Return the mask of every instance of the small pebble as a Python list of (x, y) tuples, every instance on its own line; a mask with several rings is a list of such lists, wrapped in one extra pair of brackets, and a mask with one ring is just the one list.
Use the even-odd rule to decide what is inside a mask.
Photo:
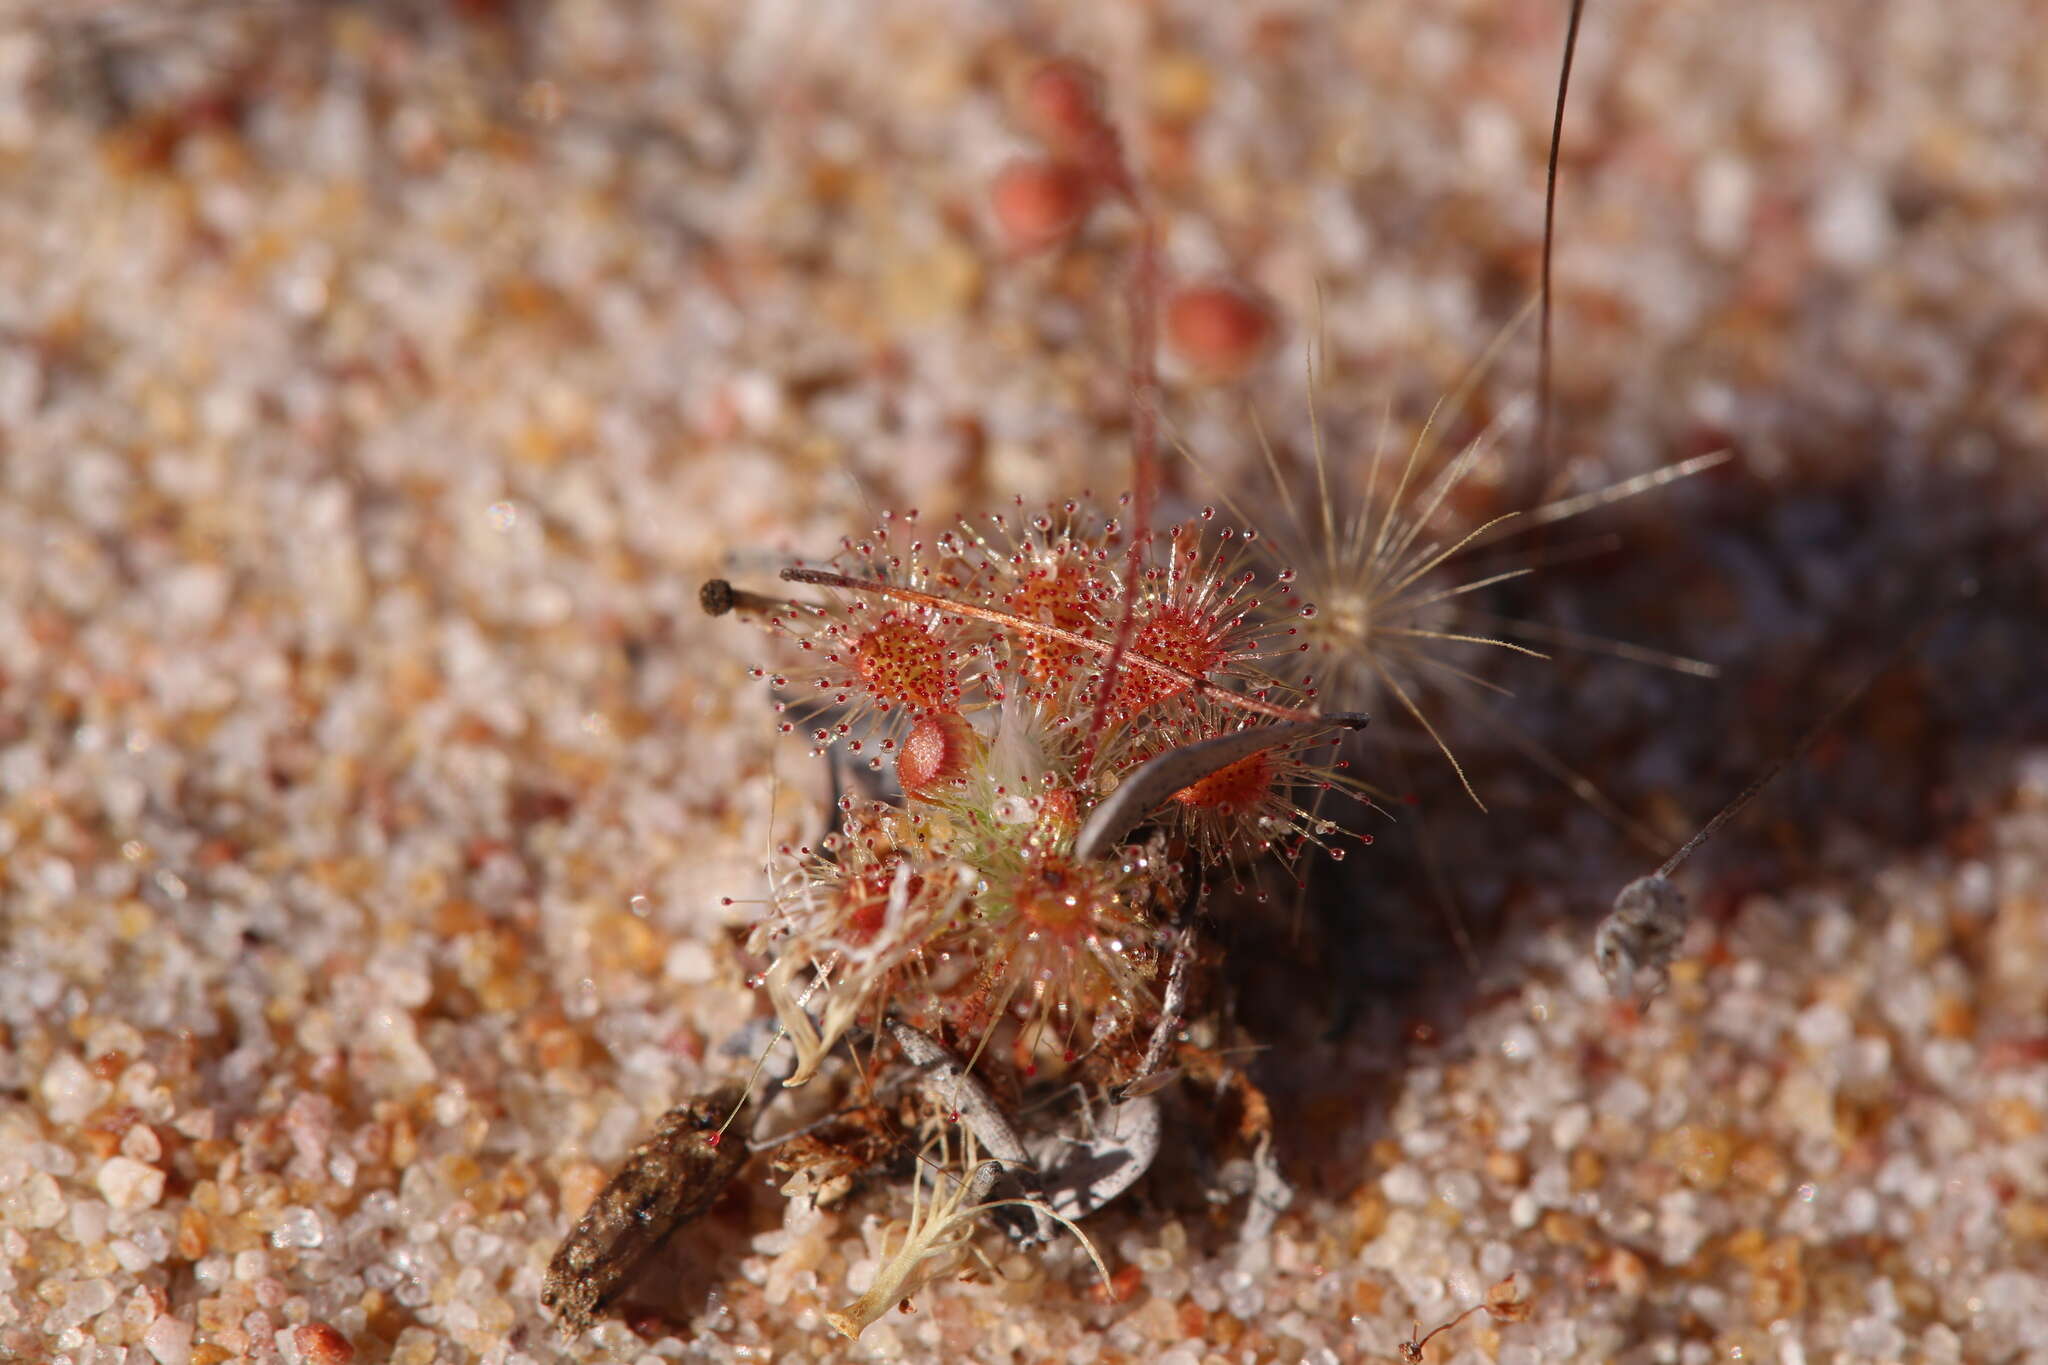
[(294, 1341), (306, 1365), (350, 1365), (355, 1356), (354, 1346), (338, 1331), (326, 1322), (314, 1321), (300, 1326), (294, 1330)]
[(95, 1178), (95, 1184), (109, 1205), (116, 1210), (127, 1211), (154, 1206), (162, 1196), (165, 1186), (165, 1173), (160, 1169), (126, 1156), (115, 1156), (104, 1162)]
[(153, 1321), (142, 1335), (142, 1345), (159, 1365), (191, 1365), (194, 1328), (190, 1322), (171, 1316), (162, 1316)]

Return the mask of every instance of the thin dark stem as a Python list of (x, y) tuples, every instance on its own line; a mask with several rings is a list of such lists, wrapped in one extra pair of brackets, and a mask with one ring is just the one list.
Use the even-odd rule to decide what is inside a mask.
[(1572, 66), (1584, 8), (1584, 0), (1572, 0), (1557, 90), (1547, 164), (1542, 248), (1541, 253), (1537, 416), (1535, 437), (1537, 444), (1537, 476), (1544, 484), (1548, 481), (1551, 455), (1550, 436), (1552, 408), (1552, 323), (1553, 301), (1552, 271), (1555, 210), (1563, 125)]

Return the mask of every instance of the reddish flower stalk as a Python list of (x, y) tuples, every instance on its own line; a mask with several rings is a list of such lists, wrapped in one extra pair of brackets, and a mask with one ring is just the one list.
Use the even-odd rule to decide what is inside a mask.
[(1129, 383), (1131, 396), (1132, 535), (1127, 548), (1120, 615), (1080, 751), (1077, 772), (1084, 781), (1092, 771), (1102, 735), (1114, 719), (1118, 679), (1137, 633), (1143, 562), (1148, 551), (1158, 487), (1158, 379), (1156, 359), (1158, 323), (1158, 230), (1125, 152), (1123, 137), (1102, 110), (1099, 79), (1087, 64), (1063, 58), (1042, 63), (1023, 85), (1022, 111), (1038, 136), (1127, 207), (1136, 221), (1137, 241), (1127, 291), (1130, 327)]

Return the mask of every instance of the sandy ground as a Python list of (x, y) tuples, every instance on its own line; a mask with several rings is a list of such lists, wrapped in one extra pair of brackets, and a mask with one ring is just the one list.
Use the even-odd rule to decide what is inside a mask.
[[(2048, 1361), (2048, 462), (2048, 52), (2026, 0), (1595, 4), (1575, 80), (1558, 255), (1558, 481), (1579, 490), (1725, 446), (1722, 469), (1546, 533), (1543, 574), (1503, 586), (1504, 610), (1717, 663), (1715, 682), (1574, 650), (1550, 664), (1486, 658), (1511, 727), (1452, 706), (1442, 721), (1492, 810), (1480, 817), (1411, 725), (1363, 762), (1408, 804), (1310, 891), (1227, 919), (1218, 999), (1267, 1050), (1243, 1061), (1274, 1099), (1293, 1205), (1269, 1235), (1241, 1242), (1246, 1169), (1211, 1158), (1212, 1097), (1177, 1087), (1169, 1158), (1091, 1228), (1118, 1278), (1105, 1296), (1072, 1244), (946, 1283), (849, 1344), (822, 1321), (866, 1280), (900, 1187), (804, 1217), (753, 1176), (672, 1247), (623, 1320), (564, 1343), (537, 1308), (542, 1271), (573, 1216), (662, 1109), (745, 1066), (724, 1046), (762, 1014), (737, 947), (771, 831), (818, 826), (827, 784), (743, 676), (772, 643), (694, 605), (705, 576), (757, 581), (904, 505), (930, 520), (1125, 484), (1128, 401), (1118, 300), (1130, 222), (1104, 209), (1066, 249), (1018, 260), (997, 245), (984, 187), (1020, 152), (1013, 82), (1035, 56), (1070, 50), (1100, 66), (1157, 200), (1174, 279), (1231, 278), (1269, 299), (1281, 335), (1243, 381), (1215, 385), (1167, 358), (1173, 504), (1221, 500), (1284, 531), (1252, 413), (1309, 497), (1307, 342), (1327, 339), (1316, 403), (1343, 478), (1385, 411), (1407, 430), (1464, 375), (1532, 292), (1561, 7), (1544, 3), (1043, 6), (463, 0), (355, 4), (13, 0), (0, 9), (0, 1359), (39, 1362), (730, 1360), (1377, 1361), (1513, 1272), (1527, 1320), (1474, 1319), (1428, 1346), (1433, 1361)], [(1981, 590), (1684, 878), (1702, 906), (1670, 993), (1640, 1013), (1609, 1001), (1587, 948), (1612, 889), (1698, 825), (1966, 574)], [(1529, 399), (1534, 343), (1512, 337), (1451, 426), (1459, 440)], [(1644, 830), (1635, 843), (1517, 752), (1523, 735), (1590, 777)], [(1514, 440), (1476, 469), (1461, 515), (1484, 518), (1536, 481)]]

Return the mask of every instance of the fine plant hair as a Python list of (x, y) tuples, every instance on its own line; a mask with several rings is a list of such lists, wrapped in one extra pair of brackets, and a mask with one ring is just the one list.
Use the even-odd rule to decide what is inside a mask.
[[(1727, 451), (1711, 452), (1518, 512), (1502, 512), (1472, 526), (1459, 526), (1449, 511), (1450, 498), (1499, 442), (1500, 418), (1437, 466), (1442, 433), (1523, 319), (1509, 322), (1456, 386), (1435, 404), (1403, 457), (1389, 456), (1384, 416), (1368, 457), (1363, 488), (1347, 487), (1333, 476), (1326, 440), (1315, 415), (1316, 361), (1310, 358), (1313, 511), (1298, 504), (1282, 461), (1260, 429), (1260, 445), (1280, 512), (1258, 539), (1273, 570), (1316, 607), (1300, 629), (1310, 648), (1298, 660), (1331, 707), (1361, 710), (1387, 709), (1423, 732), (1477, 809), (1487, 809), (1477, 785), (1427, 705), (1430, 696), (1449, 698), (1465, 710), (1485, 712), (1483, 697), (1508, 690), (1458, 658), (1460, 648), (1548, 660), (1538, 643), (1607, 654), (1701, 678), (1717, 676), (1713, 665), (1636, 645), (1481, 611), (1473, 605), (1482, 591), (1535, 574), (1550, 558), (1536, 549), (1517, 561), (1494, 554), (1519, 537), (1711, 470), (1731, 458)], [(1620, 825), (1627, 822), (1611, 801), (1532, 738), (1515, 744)], [(1226, 504), (1246, 522), (1250, 514), (1225, 494)], [(1355, 497), (1354, 510), (1339, 514), (1338, 503)]]

